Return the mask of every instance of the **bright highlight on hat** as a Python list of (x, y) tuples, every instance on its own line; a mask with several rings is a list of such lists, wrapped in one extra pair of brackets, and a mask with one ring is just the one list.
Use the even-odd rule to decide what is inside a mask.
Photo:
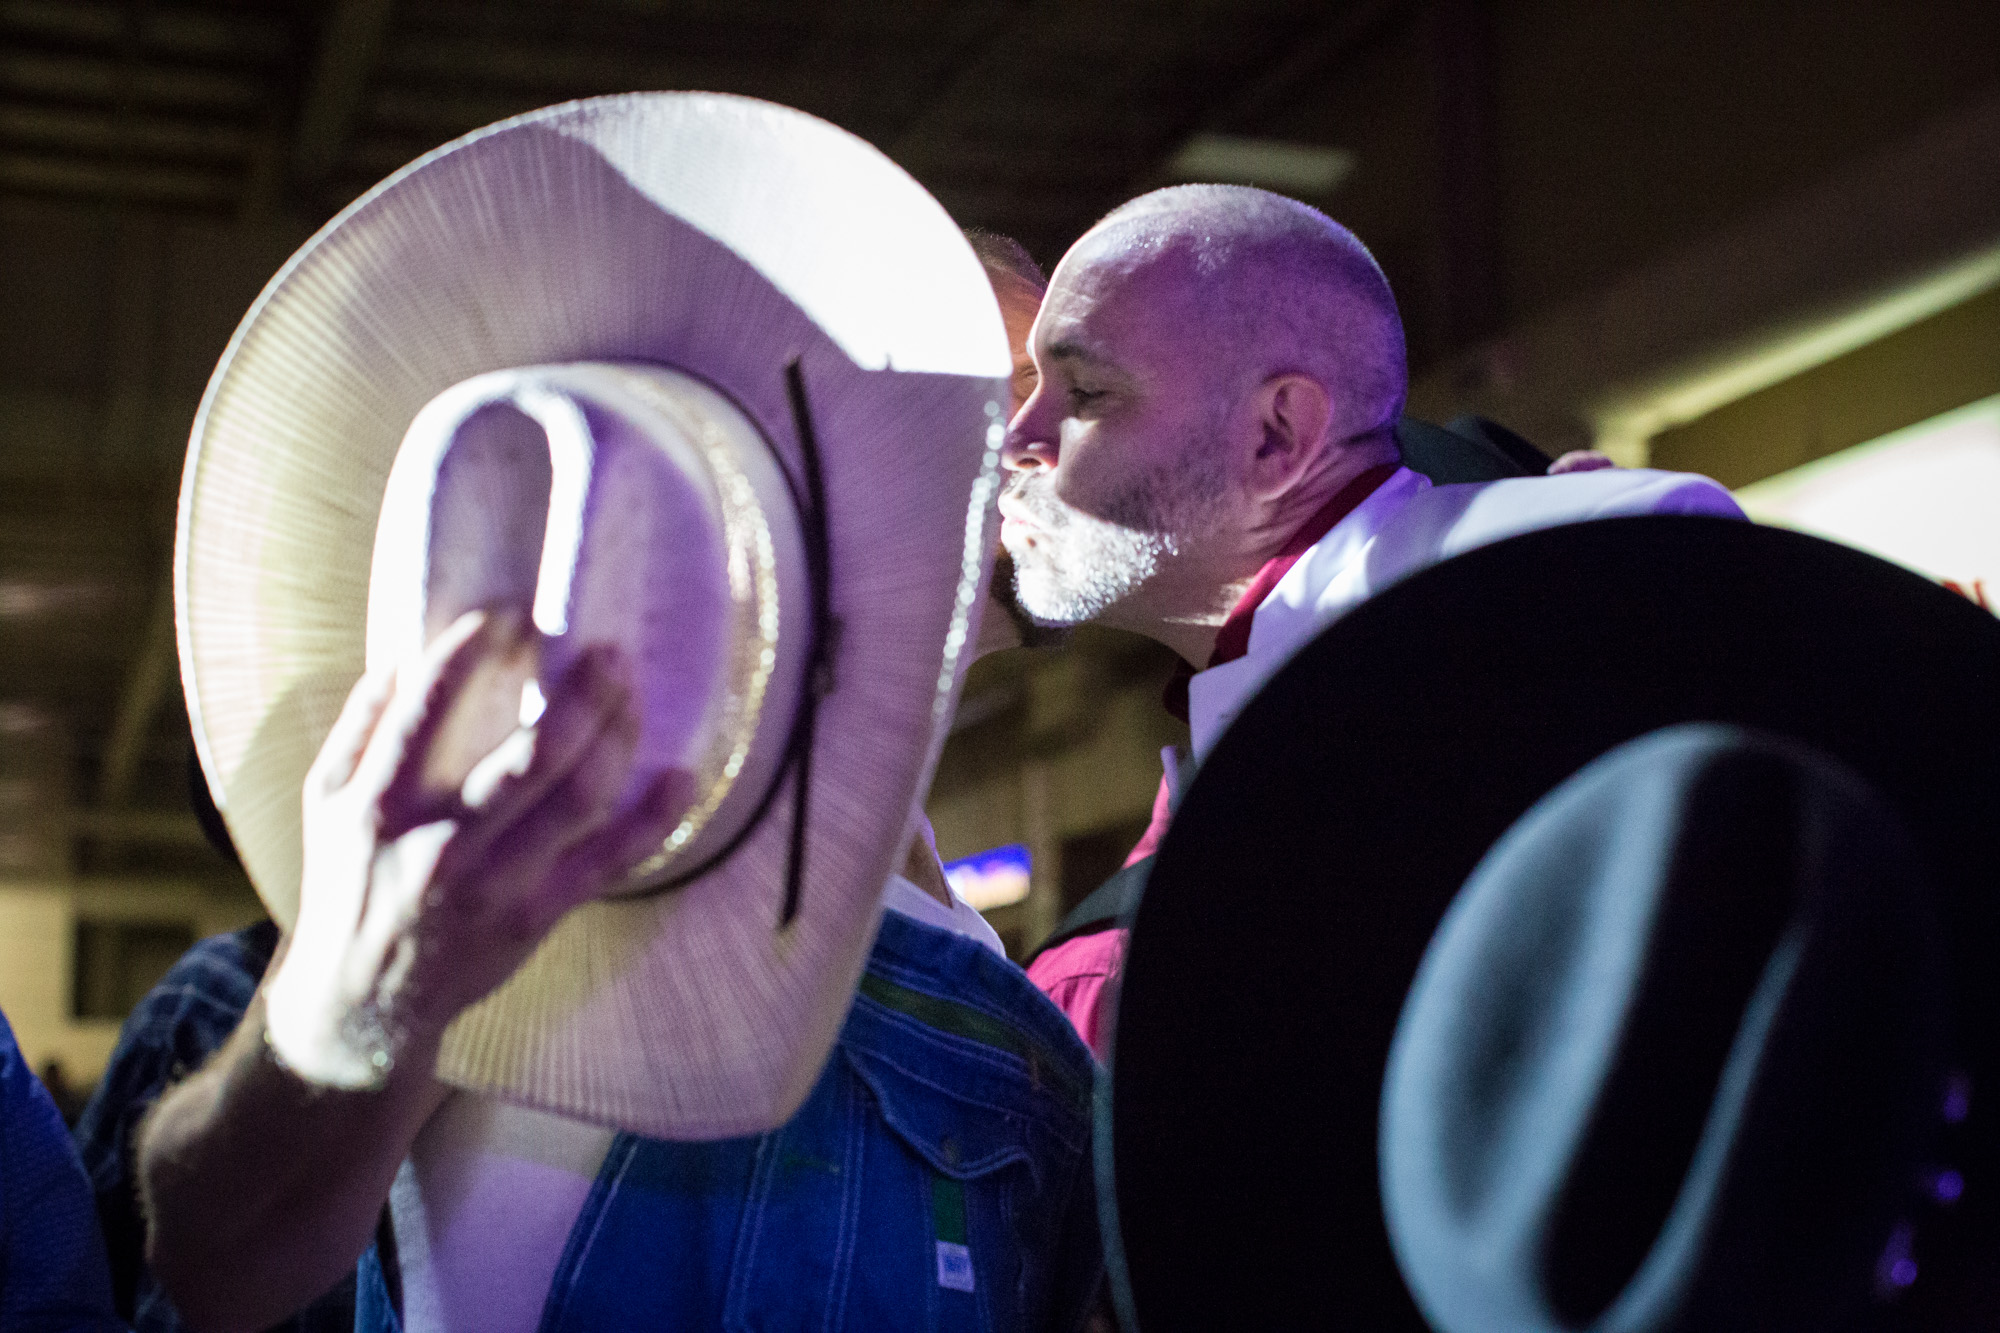
[(533, 628), (477, 718), (479, 795), (525, 759), (550, 683), (591, 644), (615, 643), (630, 666), (643, 736), (626, 797), (669, 768), (693, 775), (694, 801), (680, 825), (611, 898), (572, 911), (515, 976), (451, 1027), (437, 1072), (451, 1083), (652, 1136), (695, 1138), (756, 1132), (784, 1121), (818, 1075), (859, 972), (886, 882), (940, 743), (994, 542), (987, 514), (998, 457), (989, 440), (1011, 366), (999, 314), (977, 258), (942, 208), (879, 152), (841, 130), (783, 107), (725, 95), (645, 94), (568, 103), (475, 133), (409, 166), (348, 209), (287, 264), (248, 314), (212, 380), (190, 444), (177, 539), (177, 605), (183, 680), (202, 764), (260, 896), (282, 923), (297, 912), (300, 781), (362, 666), (400, 661), (467, 609), (507, 612)]

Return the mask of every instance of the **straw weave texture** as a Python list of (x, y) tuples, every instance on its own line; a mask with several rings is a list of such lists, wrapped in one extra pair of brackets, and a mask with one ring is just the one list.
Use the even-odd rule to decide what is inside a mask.
[(281, 924), (294, 917), (300, 875), (299, 798), (301, 779), (362, 665), (371, 555), (386, 477), (411, 418), (442, 389), (487, 370), (568, 361), (640, 361), (679, 367), (722, 389), (746, 411), (796, 477), (801, 466), (782, 371), (799, 357), (811, 392), (827, 483), (834, 609), (842, 624), (833, 692), (821, 707), (802, 915), (777, 930), (790, 806), (786, 800), (722, 869), (669, 895), (594, 904), (572, 913), (514, 978), (453, 1025), (438, 1072), (451, 1083), (645, 1134), (699, 1139), (753, 1132), (782, 1122), (810, 1088), (843, 1016), (874, 928), (881, 891), (928, 778), (963, 663), (967, 613), (983, 589), (1008, 355), (998, 314), (978, 262), (942, 209), (872, 147), (802, 113), (734, 97), (646, 93), (554, 107), (471, 136), (416, 163), (359, 201), (296, 255), (247, 316), (212, 380), (190, 444), (176, 548), (181, 662), (201, 758), (253, 880)]

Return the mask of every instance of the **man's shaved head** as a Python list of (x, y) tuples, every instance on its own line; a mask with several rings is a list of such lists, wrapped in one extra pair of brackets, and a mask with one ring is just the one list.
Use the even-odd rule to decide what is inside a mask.
[(1193, 661), (1206, 660), (1214, 631), (1244, 582), (1348, 481), (1398, 458), (1392, 430), (1407, 388), (1404, 341), (1394, 299), (1380, 269), (1354, 235), (1308, 206), (1264, 190), (1210, 185), (1156, 190), (1112, 212), (1073, 247), (1056, 269), (1031, 338), (1040, 381), (1011, 424), (1004, 459), (1013, 476), (1001, 501), (1003, 540), (1016, 562), (1018, 596), (1031, 613), (1048, 624), (1096, 620), (1152, 634)]
[(1407, 388), (1405, 341), (1396, 301), (1378, 264), (1354, 234), (1309, 205), (1261, 189), (1232, 185), (1185, 185), (1156, 190), (1131, 201), (1106, 216), (1078, 246), (1078, 253), (1097, 257), (1119, 252), (1121, 261), (1135, 266), (1158, 261), (1184, 265), (1208, 327), (1200, 333), (1205, 343), (1230, 358), (1216, 387), (1230, 400), (1273, 374), (1298, 370), (1320, 381), (1334, 395), (1338, 438), (1345, 439), (1389, 428), (1401, 411)]

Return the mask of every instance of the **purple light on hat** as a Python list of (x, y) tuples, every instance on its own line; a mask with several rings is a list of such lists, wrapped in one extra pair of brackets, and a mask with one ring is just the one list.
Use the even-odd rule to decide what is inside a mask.
[(1964, 1122), (1969, 1116), (1972, 1091), (1971, 1079), (1963, 1073), (1955, 1072), (1949, 1076), (1941, 1109), (1942, 1117), (1946, 1123), (1956, 1125)]
[(1962, 1175), (1956, 1170), (1947, 1168), (1939, 1171), (1932, 1177), (1930, 1193), (1937, 1203), (1948, 1205), (1955, 1203), (1962, 1197), (1964, 1190), (1964, 1181)]
[(1913, 1255), (1914, 1230), (1907, 1221), (1899, 1221), (1892, 1229), (1875, 1269), (1877, 1299), (1889, 1299), (1914, 1284), (1918, 1274), (1918, 1267)]

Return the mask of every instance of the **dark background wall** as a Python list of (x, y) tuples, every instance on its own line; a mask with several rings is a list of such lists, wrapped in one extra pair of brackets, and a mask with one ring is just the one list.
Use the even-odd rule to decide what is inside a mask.
[[(1338, 0), (873, 0), (836, 6), (763, 0), (320, 0), (0, 0), (0, 882), (172, 884), (248, 903), (239, 877), (203, 846), (183, 800), (187, 740), (165, 593), (180, 456), (206, 375), (255, 292), (299, 242), (376, 179), (423, 151), (497, 118), (571, 97), (645, 87), (732, 90), (797, 104), (869, 138), (921, 179), (961, 221), (1018, 235), (1047, 265), (1107, 207), (1174, 176), (1173, 154), (1203, 131), (1343, 149), (1353, 168), (1320, 203), (1375, 248), (1405, 305), (1420, 409), (1437, 416), (1479, 407), (1559, 448), (1600, 439), (1739, 482), (1986, 392), (2000, 354), (1983, 269), (1908, 317), (1707, 398), (1661, 395), (2000, 246), (2000, 5), (1668, 0)], [(1142, 819), (1172, 725), (1153, 702), (1170, 661), (1150, 647), (1104, 633), (1062, 652), (991, 664), (968, 683), (968, 719), (947, 750), (933, 807), (947, 855), (1015, 839), (1035, 847), (1044, 888), (1007, 926), (1030, 941)]]

